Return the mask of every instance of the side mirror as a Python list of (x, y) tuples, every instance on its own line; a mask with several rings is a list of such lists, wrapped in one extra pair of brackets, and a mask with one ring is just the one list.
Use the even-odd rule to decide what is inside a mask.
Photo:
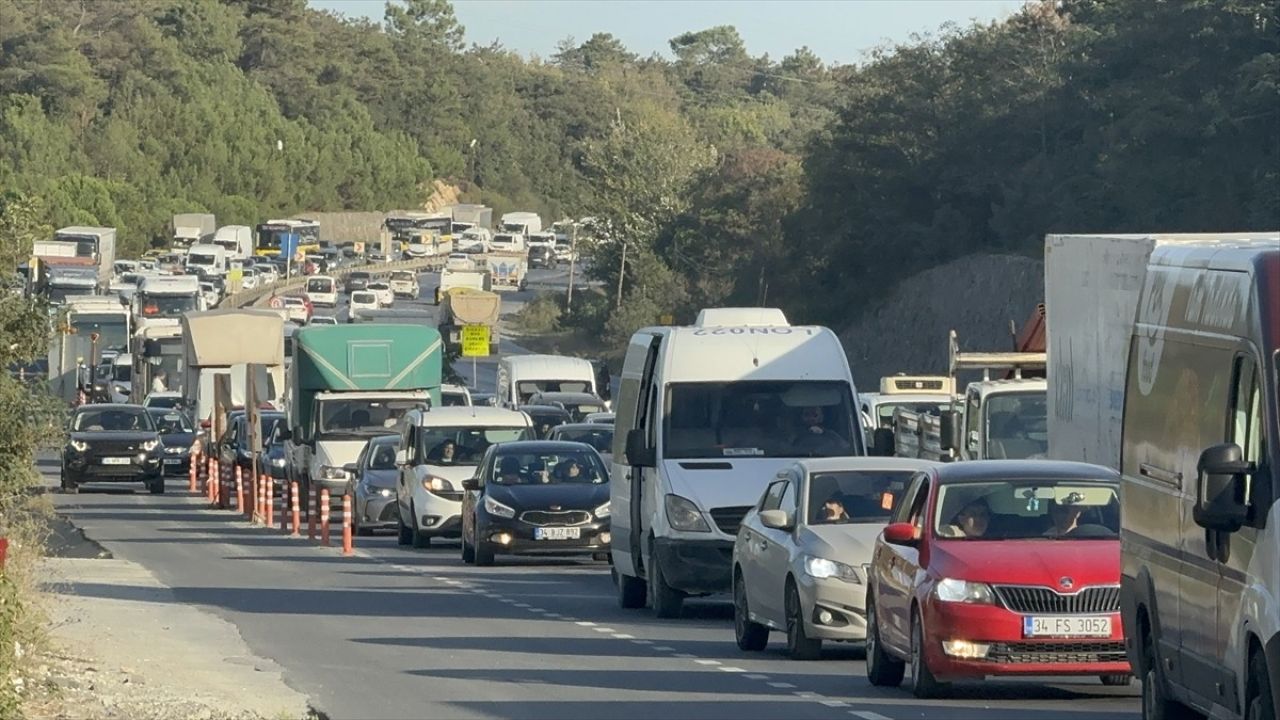
[(887, 526), (884, 531), (884, 538), (887, 543), (903, 546), (913, 547), (917, 545), (919, 540), (915, 526), (910, 523), (894, 523)]
[(359, 467), (358, 463), (348, 463), (343, 465), (343, 469), (347, 472), (353, 474), (357, 474), (359, 471)]
[(628, 465), (636, 467), (654, 467), (656, 463), (656, 449), (647, 446), (643, 429), (633, 429), (628, 432), (626, 439), (625, 454)]
[(939, 419), (940, 443), (943, 451), (953, 451), (959, 447), (962, 424), (962, 416), (960, 411), (947, 409), (942, 412)]
[(762, 525), (767, 528), (782, 530), (790, 530), (793, 526), (792, 519), (786, 511), (778, 509), (779, 510), (768, 510), (759, 512), (759, 518)]
[(873, 454), (877, 456), (888, 457), (895, 456), (896, 440), (894, 431), (890, 428), (878, 428), (873, 431)]
[(409, 462), (408, 451), (405, 449), (401, 449), (396, 451), (395, 459), (395, 463), (400, 466), (407, 465)]
[(464, 480), (460, 483), (463, 489), (469, 491), (475, 491), (480, 489), (479, 478), (472, 477)]
[(1197, 464), (1197, 481), (1196, 504), (1193, 510), (1193, 519), (1199, 525), (1207, 529), (1225, 532), (1236, 532), (1248, 517), (1248, 499), (1246, 495), (1246, 477), (1255, 470), (1252, 463), (1244, 460), (1241, 447), (1232, 442), (1209, 447), (1202, 452)]

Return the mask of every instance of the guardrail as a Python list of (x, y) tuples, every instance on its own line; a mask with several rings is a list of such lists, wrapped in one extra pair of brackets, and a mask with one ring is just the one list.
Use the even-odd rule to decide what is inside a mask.
[[(219, 307), (240, 308), (258, 306), (272, 297), (303, 288), (311, 276), (301, 276), (282, 280), (263, 286), (230, 294), (219, 303)], [(343, 268), (326, 275), (337, 280), (343, 279), (352, 271), (366, 272), (375, 276), (384, 275), (403, 270), (434, 270), (442, 266), (449, 250), (439, 254), (423, 258), (397, 261), (372, 265), (365, 265)]]

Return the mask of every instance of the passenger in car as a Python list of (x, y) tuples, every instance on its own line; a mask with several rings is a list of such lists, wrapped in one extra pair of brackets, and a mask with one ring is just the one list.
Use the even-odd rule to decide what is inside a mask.
[(832, 523), (847, 522), (850, 518), (846, 511), (841, 497), (837, 495), (833, 495), (824, 501), (823, 505), (819, 513), (817, 514), (819, 523)]
[(1049, 502), (1048, 509), (1048, 514), (1052, 521), (1051, 527), (1043, 534), (1050, 537), (1063, 536), (1076, 529), (1084, 508), (1080, 505), (1061, 504), (1054, 500)]
[(985, 536), (989, 528), (991, 513), (990, 506), (985, 498), (978, 498), (965, 505), (960, 511), (955, 514), (945, 529), (945, 534), (951, 537), (980, 537)]

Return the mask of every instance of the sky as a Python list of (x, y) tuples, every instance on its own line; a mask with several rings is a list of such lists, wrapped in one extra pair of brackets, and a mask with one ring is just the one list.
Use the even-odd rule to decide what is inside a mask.
[[(913, 33), (933, 32), (946, 22), (992, 21), (1009, 16), (1023, 4), (1022, 0), (499, 0), (454, 0), (455, 15), (466, 30), (466, 44), (489, 45), (493, 40), (524, 55), (552, 56), (559, 41), (570, 36), (581, 43), (597, 32), (613, 33), (632, 51), (645, 57), (655, 52), (670, 58), (668, 40), (680, 34), (725, 24), (735, 26), (752, 55), (767, 54), (776, 61), (805, 45), (829, 65), (863, 61), (866, 52), (881, 45), (907, 41)], [(310, 0), (311, 7), (381, 20), (385, 0)]]

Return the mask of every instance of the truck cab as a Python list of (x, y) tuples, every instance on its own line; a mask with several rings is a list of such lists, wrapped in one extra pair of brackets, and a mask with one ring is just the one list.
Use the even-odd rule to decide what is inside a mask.
[(190, 275), (175, 276), (150, 275), (141, 277), (139, 285), (132, 297), (132, 307), (136, 325), (140, 328), (159, 322), (163, 324), (175, 324), (184, 313), (206, 309), (198, 278)]
[(887, 428), (892, 430), (895, 411), (900, 408), (931, 414), (938, 414), (951, 403), (954, 392), (954, 380), (946, 376), (914, 376), (900, 373), (893, 376), (881, 378), (879, 392), (859, 394), (859, 408), (862, 421), (869, 438), (869, 451), (875, 455), (893, 455), (893, 442), (877, 443), (874, 438), (877, 430)]

